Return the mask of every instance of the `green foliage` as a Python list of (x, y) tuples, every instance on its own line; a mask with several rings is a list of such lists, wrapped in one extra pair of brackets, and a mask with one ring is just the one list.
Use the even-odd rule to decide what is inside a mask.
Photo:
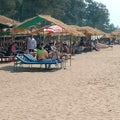
[(109, 13), (106, 7), (106, 6), (101, 3), (96, 2), (92, 1), (89, 1), (89, 2), (86, 8), (86, 25), (87, 23), (90, 27), (91, 26), (95, 28), (98, 28), (104, 31), (106, 30), (106, 26), (110, 25), (109, 24)]
[(60, 20), (68, 24), (72, 24), (82, 26), (89, 26), (100, 29), (106, 32), (109, 32), (115, 29), (115, 26), (112, 24), (110, 24), (109, 17), (109, 12), (105, 5), (101, 3), (96, 2), (92, 0), (33, 0), (0, 0), (0, 14), (5, 16), (10, 17), (17, 20), (22, 21), (29, 18), (33, 17), (39, 14), (47, 14)]
[(85, 4), (83, 0), (71, 0), (69, 4), (69, 8), (68, 6), (69, 10), (67, 9), (66, 13), (63, 19), (63, 21), (64, 21), (69, 24), (83, 25), (82, 24), (83, 20), (85, 11)]

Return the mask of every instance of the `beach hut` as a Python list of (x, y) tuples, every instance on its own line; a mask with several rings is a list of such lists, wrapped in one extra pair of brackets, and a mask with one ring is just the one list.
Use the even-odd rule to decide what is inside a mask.
[[(31, 33), (32, 34), (38, 32), (40, 28), (41, 30), (42, 26), (43, 28), (47, 26), (56, 25), (62, 27), (63, 30), (64, 28), (65, 31), (62, 30), (62, 33), (64, 33), (70, 36), (69, 39), (70, 40), (70, 44), (71, 44), (71, 40), (72, 38), (71, 36), (85, 36), (84, 35), (83, 33), (76, 30), (72, 27), (71, 27), (68, 25), (59, 20), (56, 19), (48, 15), (39, 15), (37, 16), (36, 16), (32, 18), (28, 19), (24, 21), (20, 24), (12, 29), (12, 32), (16, 34), (17, 32), (20, 33), (20, 32), (25, 30), (26, 31), (28, 32), (29, 30)], [(43, 41), (45, 41), (44, 37), (43, 36)], [(44, 33), (44, 30), (43, 31)], [(61, 42), (61, 39), (60, 40)]]
[[(57, 25), (61, 27), (66, 31), (64, 32), (63, 30), (62, 35), (65, 33), (65, 35), (68, 34), (66, 35), (70, 35), (70, 38), (69, 39), (71, 40), (71, 36), (82, 36), (86, 36), (81, 32), (76, 30), (72, 27), (66, 24), (61, 21), (54, 18), (48, 15), (39, 15), (37, 16), (36, 16), (32, 18), (28, 19), (24, 21), (20, 24), (18, 26), (14, 27), (12, 31), (13, 31), (13, 33), (19, 32), (19, 34), (22, 30), (22, 32), (27, 31), (28, 33), (28, 31), (32, 33), (33, 33), (33, 34), (38, 32), (39, 35), (39, 32), (37, 31), (41, 30), (39, 31), (44, 34), (44, 33), (40, 31), (43, 30), (46, 26)], [(49, 23), (49, 24), (47, 23), (48, 21)]]

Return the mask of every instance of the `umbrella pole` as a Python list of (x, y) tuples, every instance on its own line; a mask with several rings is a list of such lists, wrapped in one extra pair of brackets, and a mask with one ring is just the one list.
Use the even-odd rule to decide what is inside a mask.
[(72, 36), (70, 36), (70, 52), (71, 50), (70, 59), (70, 67), (71, 65), (71, 59), (72, 51), (71, 44), (72, 40)]
[(46, 44), (45, 37), (45, 33), (43, 29), (43, 42), (44, 46)]

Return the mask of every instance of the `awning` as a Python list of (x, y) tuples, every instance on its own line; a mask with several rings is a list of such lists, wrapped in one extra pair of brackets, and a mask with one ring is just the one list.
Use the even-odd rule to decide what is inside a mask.
[(30, 19), (29, 19), (25, 21), (16, 27), (17, 28), (19, 28), (24, 29), (29, 28), (43, 21), (44, 19), (45, 21), (45, 19), (38, 16), (35, 17)]

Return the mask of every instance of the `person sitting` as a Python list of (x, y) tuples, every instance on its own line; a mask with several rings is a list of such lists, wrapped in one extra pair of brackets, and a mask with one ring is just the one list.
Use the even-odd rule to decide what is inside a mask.
[(38, 52), (37, 57), (38, 60), (41, 60), (48, 59), (48, 53), (46, 49), (43, 49), (43, 50), (40, 48), (39, 47), (40, 52)]
[(96, 41), (91, 41), (91, 50), (94, 50), (98, 51), (99, 50), (96, 45), (97, 44)]
[(15, 55), (16, 53), (16, 42), (13, 42), (13, 43), (9, 45), (8, 50), (9, 55)]
[(42, 50), (42, 47), (41, 49), (40, 44), (37, 44), (36, 54), (37, 56), (37, 60), (38, 58), (38, 57), (40, 54)]
[(63, 58), (68, 59), (69, 57), (70, 50), (67, 44), (67, 43), (64, 42), (63, 44), (60, 52), (61, 52), (61, 60)]
[(63, 53), (69, 54), (70, 52), (69, 48), (67, 44), (68, 43), (63, 43)]
[(54, 60), (58, 59), (58, 55), (59, 57), (57, 49), (52, 49), (49, 53), (49, 58)]
[[(38, 51), (37, 49), (37, 59), (40, 60), (49, 60), (51, 59), (47, 59), (49, 58), (48, 53), (49, 52), (45, 49), (42, 49), (40, 46)], [(50, 69), (51, 66), (49, 64), (48, 67), (46, 63), (45, 65), (45, 68), (48, 69)]]
[(44, 48), (45, 49), (46, 49), (48, 53), (52, 50), (51, 49), (50, 43), (48, 44), (46, 44)]

